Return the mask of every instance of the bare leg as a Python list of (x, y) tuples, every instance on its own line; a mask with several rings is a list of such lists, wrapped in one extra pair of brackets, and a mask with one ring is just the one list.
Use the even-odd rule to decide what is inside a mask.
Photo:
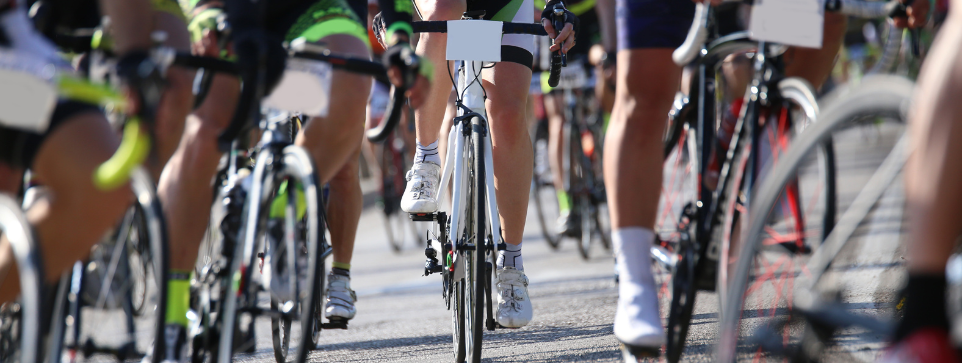
[(531, 76), (531, 70), (520, 64), (509, 62), (502, 62), (483, 72), (484, 87), (488, 90), (486, 104), (492, 136), (492, 147), (495, 185), (503, 235), (507, 243), (516, 245), (521, 243), (526, 215), (533, 169), (533, 152), (524, 113)]
[(330, 182), (330, 202), (327, 216), (330, 227), (331, 239), (333, 250), (333, 259), (334, 263), (351, 264), (356, 234), (363, 205), (363, 195), (360, 187), (359, 172), (359, 158), (360, 148), (358, 147), (346, 163)]
[[(184, 133), (185, 120), (193, 105), (193, 98), (192, 87), (195, 71), (177, 67), (172, 67), (168, 71), (166, 77), (166, 88), (157, 109), (155, 130), (156, 140), (155, 154), (157, 162), (148, 166), (154, 178), (159, 180), (166, 163), (176, 151)], [(190, 36), (187, 30), (187, 26), (182, 20), (171, 14), (155, 10), (153, 17), (156, 29), (164, 31), (167, 35), (165, 45), (180, 51), (190, 51)]]
[[(324, 184), (331, 180), (352, 156), (355, 157), (364, 132), (365, 110), (371, 87), (370, 77), (343, 71), (334, 71), (332, 83), (338, 91), (331, 94), (329, 117), (322, 118), (314, 117), (305, 126), (297, 137), (295, 144), (305, 148), (312, 157), (320, 183)], [(359, 39), (351, 35), (337, 34), (320, 39), (332, 52), (347, 56), (370, 58), (370, 53), (366, 45)], [(349, 87), (338, 87), (338, 85), (349, 85)]]
[(557, 94), (548, 94), (544, 96), (544, 102), (545, 110), (548, 121), (549, 131), (548, 148), (550, 157), (549, 162), (555, 189), (559, 192), (565, 192), (564, 182), (563, 157), (564, 142), (563, 138), (564, 110), (563, 100), (560, 93)]
[[(911, 115), (912, 136), (916, 149), (907, 166), (905, 176), (909, 215), (912, 221), (907, 251), (909, 272), (944, 274), (946, 264), (962, 228), (962, 220), (957, 207), (962, 201), (962, 191), (958, 187), (962, 182), (962, 170), (957, 165), (962, 152), (962, 108), (957, 96), (962, 93), (962, 64), (958, 61), (962, 55), (962, 11), (957, 11), (953, 8), (929, 55), (920, 75)], [(951, 5), (962, 4), (957, 0)]]
[(790, 77), (800, 77), (806, 79), (818, 90), (828, 78), (834, 65), (834, 60), (841, 47), (845, 30), (847, 25), (847, 16), (837, 13), (825, 12), (822, 48), (818, 49), (795, 47), (790, 47), (784, 56), (786, 75)]
[[(450, 94), (448, 66), (445, 56), (447, 33), (421, 33), (417, 49), (419, 55), (428, 59), (435, 65), (433, 77), (435, 84), (430, 90), (425, 103), (415, 111), (417, 139), (422, 145), (428, 145), (439, 139), (439, 134), (444, 118), (445, 106)], [(431, 21), (438, 20), (458, 20), (466, 8), (465, 0), (421, 0), (416, 2), (425, 20)]]
[(611, 211), (612, 229), (635, 226), (653, 229), (662, 182), (662, 137), (668, 113), (680, 80), (681, 70), (671, 59), (671, 49), (633, 49), (618, 51), (618, 83), (615, 106), (606, 137), (604, 168), (609, 207)]
[[(88, 254), (91, 247), (120, 219), (132, 200), (130, 189), (125, 185), (110, 191), (101, 191), (93, 185), (91, 176), (96, 168), (113, 154), (120, 141), (100, 112), (90, 112), (77, 115), (57, 128), (45, 141), (34, 161), (33, 170), (49, 189), (54, 197), (42, 200), (27, 212), (28, 219), (35, 230), (44, 260), (44, 273), (48, 282), (57, 281), (63, 271)], [(19, 276), (16, 268), (10, 268), (0, 288), (0, 301), (10, 301), (19, 291)], [(4, 240), (0, 245), (0, 255), (9, 253), (9, 243)], [(12, 255), (0, 256), (0, 261), (12, 261)], [(89, 213), (95, 205), (98, 213)]]
[(187, 118), (187, 123), (182, 140), (161, 176), (158, 191), (166, 211), (167, 222), (169, 227), (169, 242), (171, 255), (170, 268), (174, 270), (187, 271), (192, 270), (196, 262), (199, 246), (209, 222), (211, 200), (213, 199), (211, 181), (216, 172), (222, 153), (218, 148), (217, 139), (220, 133), (231, 121), (232, 112), (225, 110), (233, 110), (236, 104), (241, 84), (235, 77), (223, 75), (215, 75), (208, 95), (201, 107)]

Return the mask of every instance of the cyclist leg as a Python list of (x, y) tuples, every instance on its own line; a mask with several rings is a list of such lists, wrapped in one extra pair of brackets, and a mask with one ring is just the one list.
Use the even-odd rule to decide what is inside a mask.
[[(330, 196), (327, 215), (333, 251), (333, 261), (329, 280), (350, 279), (350, 271), (354, 245), (360, 217), (363, 206), (363, 194), (360, 186), (359, 169), (360, 144), (358, 146), (345, 165), (341, 168), (330, 182)], [(328, 291), (331, 298), (325, 306), (325, 317), (329, 319), (350, 319), (355, 316), (356, 312), (350, 290), (346, 291)]]
[[(18, 151), (24, 153), (15, 160), (5, 160), (1, 162), (22, 166), (30, 164), (33, 173), (50, 192), (50, 197), (41, 199), (26, 213), (40, 243), (46, 282), (56, 282), (63, 271), (88, 254), (91, 247), (120, 219), (132, 200), (130, 189), (125, 185), (109, 191), (102, 191), (93, 185), (92, 176), (95, 169), (112, 156), (120, 141), (102, 113), (94, 107), (75, 103), (67, 103), (71, 106), (59, 106), (51, 121), (51, 130), (44, 136), (31, 135), (25, 144), (18, 142), (5, 145), (30, 145)], [(8, 241), (0, 234), (0, 301), (11, 301), (19, 291), (19, 274), (13, 266), (12, 252)], [(9, 131), (0, 128), (0, 139), (4, 139), (3, 133)], [(89, 213), (94, 205), (98, 213)], [(11, 173), (15, 177), (23, 174)]]
[(560, 92), (545, 93), (543, 98), (545, 113), (548, 123), (548, 141), (549, 163), (553, 182), (557, 195), (559, 210), (559, 232), (563, 235), (570, 234), (574, 235), (575, 229), (581, 226), (571, 213), (570, 205), (571, 201), (564, 184), (563, 152), (564, 146), (563, 127), (565, 121), (563, 97)]
[[(529, 35), (508, 34), (502, 37), (502, 61), (493, 67), (482, 72), (482, 83), (487, 95), (486, 105), (491, 133), (493, 174), (502, 235), (507, 245), (505, 250), (499, 251), (497, 261), (498, 274), (496, 283), (497, 303), (496, 321), (504, 327), (517, 328), (527, 325), (533, 316), (533, 312), (527, 289), (528, 281), (524, 271), (522, 255), (522, 242), (533, 172), (533, 151), (526, 118), (527, 101), (531, 85), (534, 44), (534, 37)], [(499, 21), (528, 22), (534, 18), (533, 2), (529, 0), (514, 0), (502, 3), (499, 7), (488, 4), (486, 19)]]
[[(415, 160), (411, 170), (411, 174), (402, 197), (401, 208), (405, 211), (413, 213), (431, 213), (438, 210), (438, 193), (440, 174), (441, 154), (439, 137), (444, 119), (447, 102), (452, 91), (443, 80), (448, 80), (452, 64), (447, 62), (445, 54), (447, 37), (447, 33), (421, 33), (417, 46), (417, 54), (427, 59), (435, 65), (433, 79), (437, 81), (437, 86), (431, 87), (423, 104), (415, 110), (416, 140)], [(459, 19), (467, 8), (465, 0), (415, 0), (419, 14), (427, 21), (442, 21)]]
[[(157, 156), (158, 163), (149, 167), (155, 179), (159, 180), (165, 165), (175, 152), (182, 138), (185, 125), (185, 119), (190, 112), (193, 105), (193, 97), (192, 88), (195, 71), (180, 67), (170, 67), (165, 77), (166, 82), (165, 89), (157, 108), (155, 129), (156, 141), (155, 152)], [(152, 0), (154, 29), (166, 33), (164, 45), (179, 51), (190, 51), (190, 37), (187, 27), (186, 20), (177, 2), (173, 0)]]
[[(350, 287), (349, 269), (357, 227), (363, 202), (358, 179), (358, 157), (363, 136), (367, 101), (371, 91), (372, 83), (371, 77), (338, 70), (333, 72), (332, 89), (339, 90), (331, 94), (328, 117), (314, 117), (304, 127), (294, 142), (310, 153), (315, 164), (316, 173), (321, 184), (331, 182), (332, 210), (330, 217), (335, 263), (328, 280), (325, 316), (333, 320), (348, 320), (354, 317), (356, 297)], [(304, 37), (307, 41), (325, 44), (334, 54), (370, 59), (370, 54), (367, 33), (354, 11), (342, 0), (321, 0), (296, 21), (287, 38)]]
[(694, 5), (688, 0), (667, 0), (659, 2), (634, 2), (622, 0), (618, 2), (618, 52), (615, 105), (606, 135), (604, 161), (604, 170), (612, 228), (612, 233), (619, 273), (619, 299), (614, 326), (615, 335), (621, 342), (656, 354), (665, 339), (658, 308), (658, 297), (650, 265), (649, 250), (656, 236), (653, 231), (662, 182), (663, 153), (662, 140), (667, 114), (679, 85), (681, 70), (671, 59), (672, 50), (682, 43), (693, 17)]
[(957, 94), (962, 93), (962, 64), (958, 61), (962, 55), (962, 1), (953, 0), (948, 17), (934, 44), (920, 73), (909, 122), (915, 150), (906, 166), (905, 179), (908, 214), (911, 221), (909, 237), (906, 241), (908, 280), (905, 291), (904, 315), (896, 332), (896, 345), (890, 361), (908, 361), (929, 362), (958, 361), (958, 354), (952, 349), (948, 339), (949, 319), (946, 313), (946, 264), (956, 245), (962, 223), (957, 207), (962, 201), (962, 191), (958, 187), (962, 182), (962, 170), (957, 166), (962, 152), (962, 106), (958, 102)]

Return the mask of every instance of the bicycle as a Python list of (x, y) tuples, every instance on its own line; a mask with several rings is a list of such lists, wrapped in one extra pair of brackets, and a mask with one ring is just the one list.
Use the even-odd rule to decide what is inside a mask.
[[(223, 201), (222, 219), (212, 218), (213, 238), (209, 243), (205, 264), (199, 273), (192, 294), (194, 314), (191, 320), (192, 330), (193, 361), (230, 362), (235, 351), (252, 351), (254, 322), (259, 315), (271, 318), (275, 359), (280, 363), (290, 358), (303, 363), (309, 351), (315, 349), (321, 329), (347, 329), (346, 321), (322, 322), (318, 314), (323, 311), (324, 281), (324, 259), (333, 251), (325, 238), (325, 221), (322, 194), (314, 173), (312, 160), (303, 149), (292, 144), (302, 117), (281, 111), (258, 123), (264, 134), (254, 150), (255, 160), (251, 165), (246, 146), (238, 136), (253, 126), (250, 120), (259, 118), (262, 90), (260, 84), (246, 82), (239, 104), (243, 106), (219, 138), (221, 149), (229, 152), (217, 175), (215, 199)], [(332, 55), (328, 50), (295, 39), (290, 45), (291, 59), (288, 70), (308, 72), (307, 77), (318, 77), (316, 72), (329, 75), (332, 69), (341, 69), (362, 74), (380, 76), (387, 72), (380, 63)], [(391, 105), (388, 121), (368, 134), (375, 138), (384, 138), (396, 124), (403, 99), (396, 95)], [(269, 306), (259, 304), (258, 293), (275, 279), (287, 284), (272, 290)], [(249, 185), (243, 173), (243, 168), (250, 171)], [(261, 277), (261, 284), (254, 277)]]
[[(905, 132), (906, 113), (914, 88), (912, 81), (896, 76), (877, 75), (865, 77), (859, 86), (842, 88), (830, 94), (818, 122), (798, 138), (753, 195), (754, 211), (744, 226), (742, 246), (730, 284), (730, 292), (722, 306), (717, 359), (726, 363), (738, 359), (812, 361), (830, 353), (854, 361), (875, 361), (879, 349), (894, 330), (894, 321), (881, 317), (899, 316), (899, 297), (894, 291), (904, 273), (900, 250), (899, 236), (903, 227), (901, 171), (910, 153)], [(866, 149), (885, 156), (879, 160), (860, 160), (854, 168), (875, 170), (869, 176), (849, 177), (855, 184), (848, 187), (857, 194), (829, 234), (804, 237), (804, 243), (814, 251), (802, 255), (770, 246), (770, 241), (786, 233), (779, 223), (777, 200), (785, 185), (795, 178), (803, 178), (811, 164), (810, 156), (812, 145), (854, 138)], [(779, 294), (765, 303), (758, 300), (761, 295)], [(742, 311), (759, 311), (763, 314), (746, 314)], [(782, 286), (775, 286), (773, 281), (781, 281)], [(782, 265), (772, 265), (780, 259)]]
[[(571, 211), (580, 221), (579, 228), (568, 236), (576, 239), (580, 256), (587, 261), (590, 257), (590, 247), (596, 238), (606, 250), (610, 250), (610, 230), (602, 172), (603, 121), (597, 110), (593, 110), (593, 85), (589, 85), (583, 65), (579, 63), (562, 71), (557, 89), (563, 92), (565, 121), (562, 127), (562, 162), (565, 190), (571, 201)], [(558, 198), (550, 171), (546, 167), (548, 128), (540, 121), (535, 133), (536, 163), (531, 192), (535, 206), (536, 216), (545, 239), (553, 249), (558, 249), (563, 236), (554, 225), (558, 219)]]
[[(473, 60), (460, 60), (458, 64), (457, 99), (458, 116), (454, 120), (448, 140), (448, 151), (439, 186), (446, 186), (450, 180), (453, 184), (451, 216), (444, 212), (428, 214), (411, 214), (411, 220), (435, 223), (434, 238), (429, 238), (425, 254), (427, 258), (424, 271), (425, 276), (439, 272), (442, 276), (442, 295), (447, 308), (452, 311), (454, 362), (481, 362), (483, 329), (495, 330), (498, 326), (493, 316), (491, 293), (498, 251), (506, 248), (500, 232), (500, 222), (494, 187), (491, 141), (486, 115), (484, 91), (479, 78), (484, 62)], [(520, 34), (547, 35), (541, 24), (501, 22), (501, 34)], [(413, 32), (447, 32), (449, 22), (441, 21), (412, 22)], [(557, 85), (562, 60), (560, 54), (552, 61), (551, 84)], [(464, 12), (462, 19), (482, 20), (486, 12), (482, 10)], [(456, 37), (449, 35), (449, 42)]]
[[(816, 125), (819, 109), (811, 86), (802, 79), (784, 78), (780, 56), (786, 47), (768, 42), (750, 40), (747, 33), (739, 32), (707, 41), (713, 31), (711, 7), (699, 4), (696, 9), (696, 17), (685, 43), (672, 55), (677, 64), (686, 64), (699, 55), (696, 74), (692, 83), (692, 100), (679, 98), (671, 114), (673, 118), (666, 136), (666, 168), (670, 168), (665, 177), (670, 190), (663, 193), (657, 225), (658, 244), (652, 248), (652, 257), (663, 278), (663, 295), (671, 294), (668, 312), (668, 343), (666, 348), (669, 361), (678, 361), (682, 355), (697, 290), (717, 291), (721, 302), (728, 299), (730, 266), (738, 261), (734, 255), (742, 228), (741, 217), (756, 207), (751, 206), (753, 185), (770, 177), (770, 170), (784, 161), (786, 151), (805, 130)], [(808, 236), (827, 236), (834, 226), (837, 207), (836, 162), (835, 145), (828, 140), (815, 146), (817, 150), (807, 174), (791, 180), (779, 196), (779, 207), (787, 232), (769, 243), (801, 255), (809, 253), (812, 247), (804, 242)], [(715, 77), (715, 65), (733, 54), (751, 53), (754, 76), (746, 91), (727, 152), (721, 165), (719, 183), (713, 192), (702, 183), (711, 153), (705, 147), (714, 143), (714, 125), (704, 122), (713, 119), (714, 95), (723, 89), (709, 80)], [(826, 10), (864, 17), (893, 16), (906, 8), (898, 3), (883, 4), (854, 1), (826, 2)], [(670, 199), (679, 196), (690, 199), (678, 201)]]
[[(686, 42), (672, 55), (677, 64), (691, 64), (695, 70), (689, 97), (678, 97), (671, 112), (665, 139), (665, 159), (664, 185), (656, 224), (656, 245), (652, 247), (651, 254), (661, 286), (662, 300), (668, 300), (668, 336), (666, 350), (668, 362), (679, 361), (683, 352), (698, 290), (718, 291), (720, 298), (726, 298), (731, 242), (737, 236), (740, 216), (748, 210), (752, 184), (767, 177), (772, 164), (777, 165), (786, 149), (803, 130), (817, 123), (818, 105), (812, 87), (802, 79), (784, 78), (780, 56), (786, 47), (775, 44), (751, 40), (747, 31), (718, 37), (711, 7), (699, 4), (696, 9), (696, 16)], [(811, 178), (794, 181), (781, 197), (795, 229), (812, 235), (827, 234), (834, 226), (836, 205), (835, 151), (832, 143), (822, 143), (819, 147)], [(717, 143), (714, 120), (725, 115), (714, 102), (726, 98), (734, 100), (742, 94), (729, 95), (723, 84), (715, 81), (718, 68), (726, 58), (751, 56), (753, 75), (740, 107), (731, 107), (738, 109), (731, 140), (721, 161), (717, 186), (712, 191), (704, 182), (708, 166), (713, 161), (711, 149)], [(845, 1), (827, 9), (860, 16), (860, 3)], [(822, 210), (821, 218), (810, 218), (805, 213), (813, 209)], [(790, 249), (795, 240), (780, 241)], [(794, 250), (801, 251), (806, 247), (799, 244)]]

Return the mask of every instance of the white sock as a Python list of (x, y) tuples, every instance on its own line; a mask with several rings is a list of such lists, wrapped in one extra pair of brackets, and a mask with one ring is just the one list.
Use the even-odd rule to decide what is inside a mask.
[(612, 231), (612, 238), (618, 263), (617, 268), (619, 276), (619, 294), (618, 307), (615, 318), (615, 335), (621, 341), (629, 344), (641, 346), (660, 346), (665, 339), (658, 308), (658, 293), (651, 267), (650, 249), (655, 237), (653, 230), (641, 227), (626, 227)]
[(441, 162), (438, 150), (438, 142), (437, 140), (432, 143), (426, 146), (422, 145), (418, 140), (415, 155), (415, 163), (428, 162), (432, 162), (440, 166)]
[(502, 269), (506, 267), (513, 267), (519, 270), (524, 270), (523, 265), (523, 259), (521, 253), (521, 243), (514, 245), (506, 243), (506, 249), (499, 251), (497, 262), (497, 268)]

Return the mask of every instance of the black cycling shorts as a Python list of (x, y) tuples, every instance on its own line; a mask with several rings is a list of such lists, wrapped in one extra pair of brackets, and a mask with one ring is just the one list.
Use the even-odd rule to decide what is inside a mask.
[(691, 0), (616, 0), (616, 22), (618, 42), (618, 49), (665, 48), (677, 48), (683, 43), (692, 22), (694, 15), (695, 3)]

